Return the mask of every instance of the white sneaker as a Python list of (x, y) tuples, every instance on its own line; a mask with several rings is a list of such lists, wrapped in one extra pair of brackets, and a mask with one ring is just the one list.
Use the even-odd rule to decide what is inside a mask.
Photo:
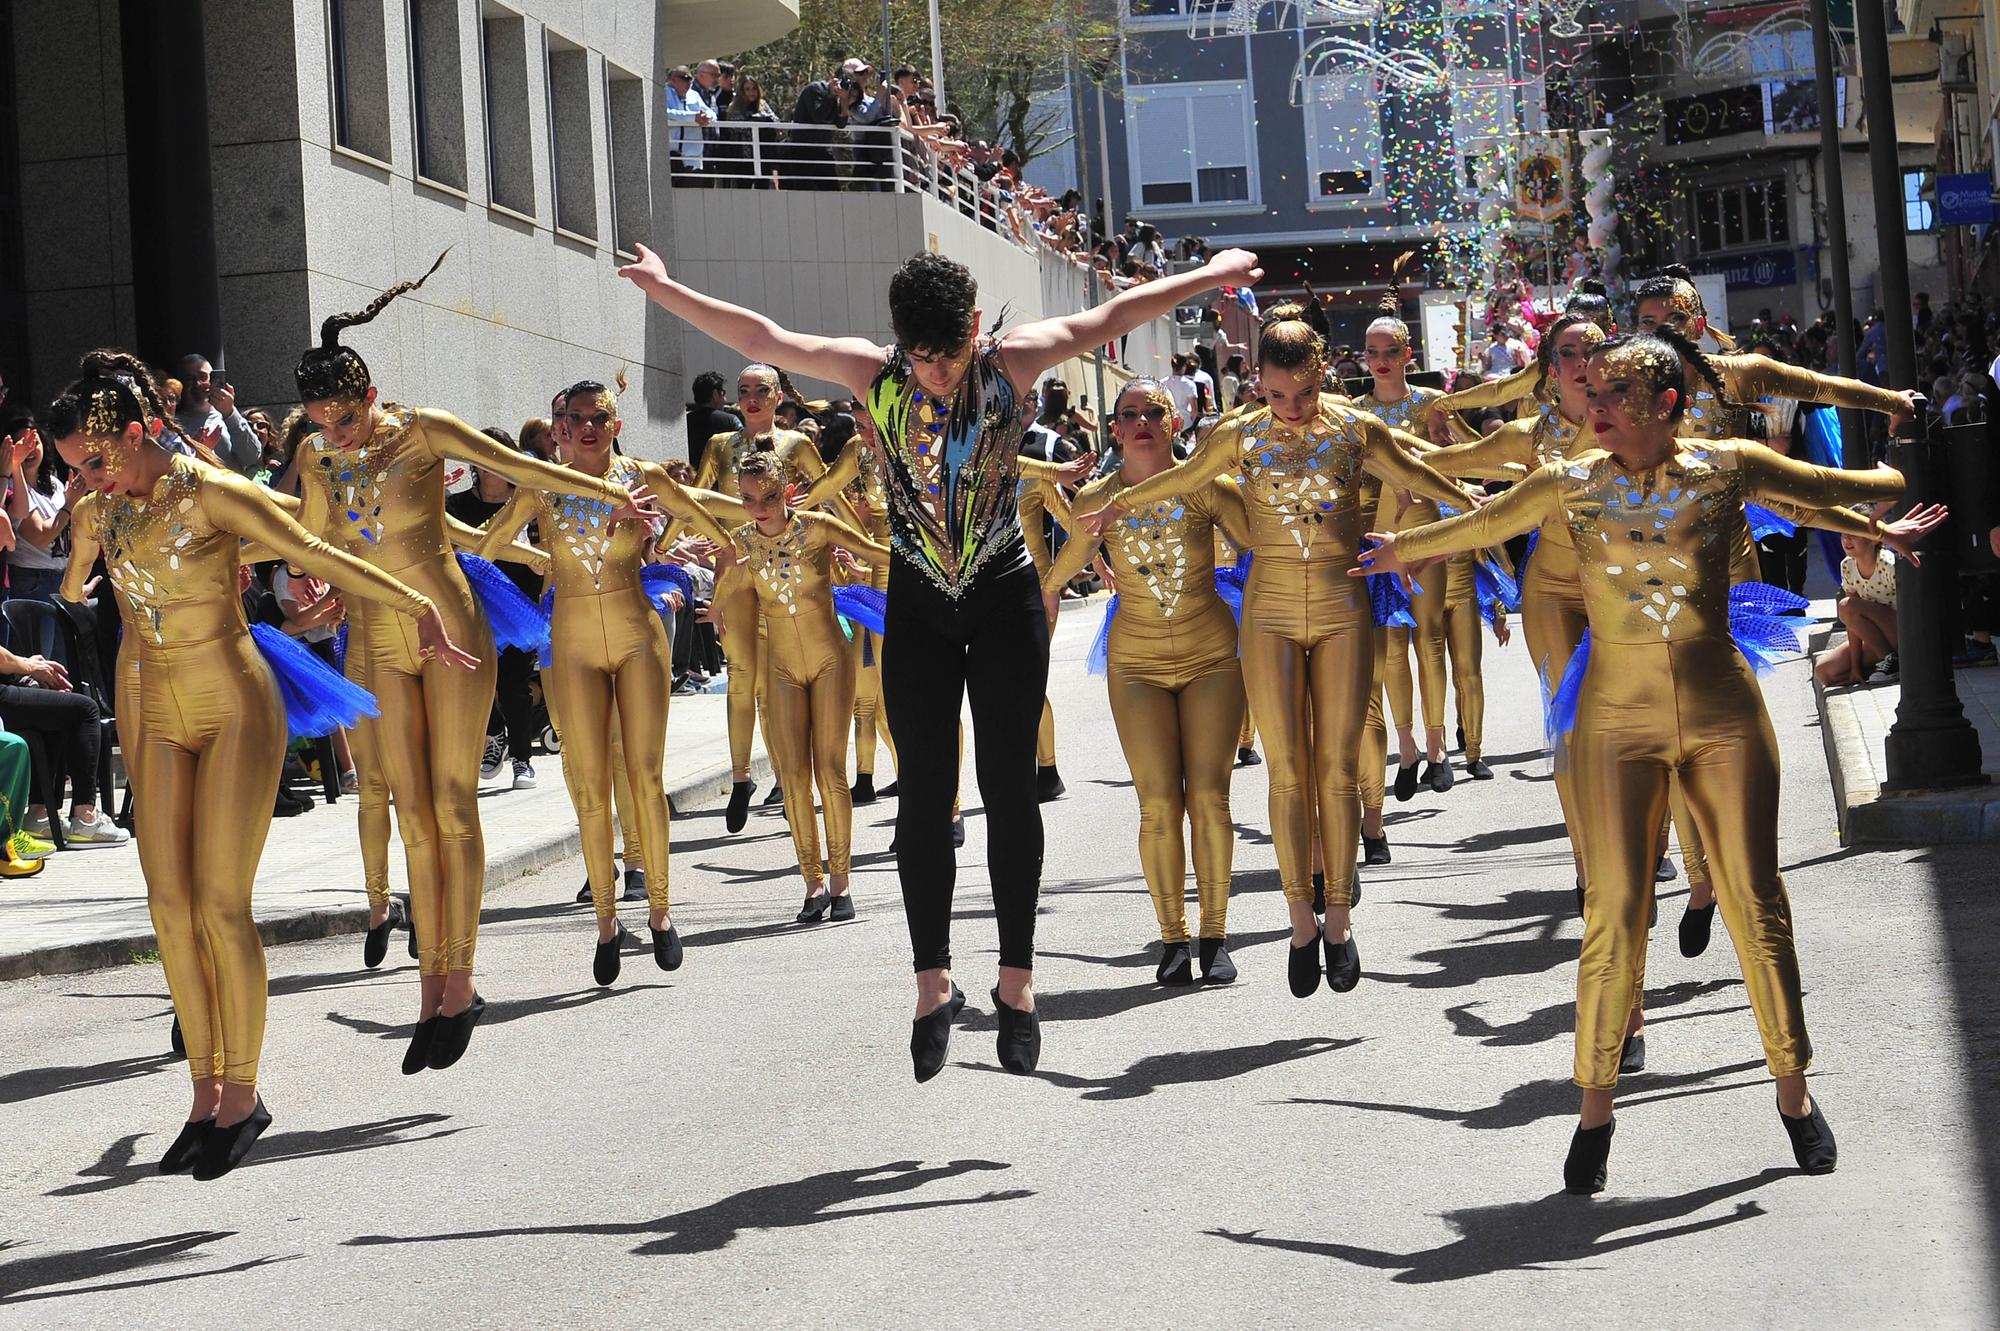
[(514, 789), (534, 789), (538, 783), (536, 774), (531, 764), (521, 760), (515, 760), (512, 767)]
[(341, 774), (339, 782), (340, 793), (351, 795), (358, 794), (360, 784), (358, 774), (355, 769), (351, 768)]
[(130, 835), (100, 808), (89, 821), (73, 816), (68, 819), (65, 830), (65, 836), (68, 843), (83, 846), (117, 846), (127, 844)]
[(505, 741), (500, 736), (489, 736), (486, 740), (482, 756), (481, 778), (489, 781), (499, 774), (505, 761), (506, 749)]
[(31, 835), (44, 840), (49, 838), (51, 831), (49, 818), (45, 816), (29, 816), (23, 822), (21, 829)]

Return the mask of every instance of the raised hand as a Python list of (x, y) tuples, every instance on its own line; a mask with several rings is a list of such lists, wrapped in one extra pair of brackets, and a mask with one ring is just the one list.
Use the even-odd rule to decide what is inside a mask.
[(1946, 505), (1933, 503), (1916, 507), (1894, 522), (1882, 524), (1882, 544), (1910, 563), (1913, 567), (1920, 566), (1921, 558), (1916, 547), (1922, 538), (1942, 524), (1950, 512)]
[(1391, 532), (1371, 532), (1366, 533), (1366, 539), (1373, 547), (1360, 550), (1357, 559), (1357, 566), (1349, 570), (1350, 576), (1361, 577), (1377, 573), (1393, 573), (1407, 576), (1412, 570), (1404, 563), (1396, 549), (1396, 534)]
[(1094, 472), (1097, 464), (1097, 453), (1093, 450), (1087, 450), (1076, 458), (1063, 465), (1061, 479), (1063, 484), (1077, 485), (1089, 479)]
[(635, 246), (636, 260), (619, 268), (618, 275), (633, 282), (642, 288), (663, 285), (670, 280), (663, 259), (642, 243)]
[(647, 486), (640, 484), (629, 488), (630, 501), (627, 505), (614, 509), (610, 519), (614, 523), (632, 521), (648, 523), (665, 515), (658, 505), (656, 497)]
[(1217, 285), (1241, 288), (1253, 286), (1264, 277), (1264, 273), (1254, 252), (1238, 248), (1224, 249), (1211, 258), (1205, 268), (1205, 274), (1214, 279)]

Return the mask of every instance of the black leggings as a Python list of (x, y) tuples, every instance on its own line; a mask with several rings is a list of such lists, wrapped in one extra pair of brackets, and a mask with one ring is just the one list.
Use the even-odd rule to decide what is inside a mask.
[[(97, 703), (84, 694), (7, 684), (0, 686), (0, 719), (10, 731), (35, 732), (63, 755), (71, 790), (72, 806), (96, 804), (96, 780), (101, 741), (101, 711)], [(60, 802), (61, 791), (36, 792), (49, 803), (52, 819)]]
[(884, 705), (896, 749), (899, 798), (896, 828), (898, 866), (916, 971), (949, 967), (951, 910), (957, 866), (950, 828), (961, 763), (956, 737), (962, 699), (970, 695), (979, 790), (986, 817), (989, 870), (998, 925), (1001, 967), (1032, 968), (1044, 832), (1037, 798), (1036, 743), (1049, 666), (1049, 629), (1033, 566), (982, 575), (958, 601), (949, 598), (899, 556), (891, 561), (881, 669)]
[(536, 669), (536, 657), (527, 651), (509, 647), (501, 650), (497, 660), (495, 705), (489, 721), (489, 734), (505, 733), (510, 759), (528, 763), (532, 758), (532, 746), (537, 736), (532, 724), (532, 702), (530, 685)]

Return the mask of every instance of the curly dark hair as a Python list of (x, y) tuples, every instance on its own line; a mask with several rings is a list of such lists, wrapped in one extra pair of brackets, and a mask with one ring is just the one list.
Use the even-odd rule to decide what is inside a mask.
[(911, 256), (891, 278), (888, 295), (892, 328), (899, 345), (906, 351), (949, 354), (959, 351), (972, 335), (974, 311), (977, 299), (977, 281), (964, 265), (943, 256), (926, 252)]

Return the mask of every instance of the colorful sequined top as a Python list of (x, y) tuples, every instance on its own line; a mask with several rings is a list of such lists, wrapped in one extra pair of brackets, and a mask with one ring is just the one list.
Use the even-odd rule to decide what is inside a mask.
[[(558, 599), (624, 590), (639, 585), (640, 573), (654, 539), (649, 525), (638, 522), (611, 523), (612, 504), (604, 500), (520, 485), (502, 508), (489, 520), (478, 554), (491, 560), (507, 550), (515, 535), (531, 522), (536, 523), (552, 566), (552, 583)], [(659, 465), (623, 455), (613, 455), (602, 480), (626, 492), (642, 485), (651, 490), (657, 505), (674, 520), (721, 546), (729, 543), (729, 530), (705, 509)]]
[(740, 566), (730, 576), (749, 576), (765, 619), (781, 620), (816, 611), (832, 614), (832, 548), (839, 545), (866, 559), (886, 561), (890, 556), (889, 548), (868, 539), (845, 522), (823, 513), (794, 510), (784, 529), (775, 536), (766, 536), (752, 520), (740, 524), (730, 534), (738, 553)]
[(344, 593), (416, 617), (431, 607), (429, 599), (388, 575), (329, 546), (298, 524), (248, 479), (179, 454), (146, 498), (98, 493), (85, 496), (75, 508), (71, 553), (60, 594), (67, 600), (82, 601), (93, 564), (101, 552), (124, 619), (142, 648), (208, 642), (248, 632), (237, 577), (246, 538), (280, 554), (289, 564), (340, 588)]
[(1886, 466), (1862, 472), (1823, 468), (1792, 459), (1750, 441), (1682, 441), (1667, 460), (1643, 475), (1630, 475), (1609, 452), (1592, 450), (1538, 467), (1526, 480), (1477, 511), (1403, 533), (1397, 540), (1398, 555), (1410, 564), (1459, 550), (1494, 545), (1539, 526), (1567, 524), (1577, 553), (1584, 604), (1593, 637), (1599, 642), (1638, 643), (1727, 635), (1730, 574), (1744, 502), (1782, 503), (1805, 509), (1827, 509), (1854, 502), (1895, 498), (1903, 491), (1903, 476)]
[(394, 571), (448, 555), (452, 549), (445, 523), (444, 458), (457, 458), (506, 478), (516, 486), (541, 488), (624, 506), (630, 499), (624, 488), (510, 449), (446, 412), (387, 405), (369, 440), (356, 448), (337, 448), (316, 433), (301, 444), (301, 525), (379, 568)]
[[(1101, 549), (1112, 567), (1119, 594), (1119, 612), (1112, 625), (1111, 652), (1143, 652), (1150, 661), (1194, 661), (1236, 653), (1235, 618), (1214, 591), (1214, 533), (1224, 530), (1234, 542), (1249, 541), (1249, 521), (1242, 493), (1234, 481), (1223, 476), (1144, 504), (1126, 506), (1101, 539), (1074, 532), (1042, 579), (1044, 593), (1056, 593), (1086, 568)], [(1078, 511), (1094, 512), (1128, 489), (1121, 475), (1113, 473), (1084, 486), (1074, 502)], [(1185, 477), (1186, 465), (1177, 463), (1161, 475)]]
[(893, 551), (951, 598), (963, 595), (983, 572), (1006, 573), (1029, 563), (1022, 536), (1018, 502), (1021, 439), (1035, 412), (1036, 395), (1019, 395), (1004, 373), (999, 342), (989, 337), (980, 344), (953, 399), (947, 403), (933, 399), (920, 388), (905, 350), (893, 348), (871, 386), (865, 404), (883, 445)]
[(1764, 398), (1787, 398), (1808, 403), (1832, 405), (1893, 415), (1905, 406), (1898, 393), (1853, 379), (1826, 375), (1755, 354), (1710, 355), (1707, 359), (1715, 369), (1738, 408), (1721, 405), (1710, 385), (1691, 366), (1687, 373), (1688, 403), (1677, 432), (1685, 436), (1717, 439), (1742, 437), (1753, 404)]
[(1463, 491), (1418, 459), (1378, 418), (1322, 398), (1318, 413), (1299, 427), (1278, 420), (1268, 407), (1222, 420), (1182, 466), (1161, 473), (1117, 496), (1119, 508), (1148, 505), (1228, 475), (1242, 480), (1251, 545), (1259, 560), (1352, 561), (1365, 522), (1360, 483), (1364, 471), (1396, 489), (1458, 507), (1469, 503)]

